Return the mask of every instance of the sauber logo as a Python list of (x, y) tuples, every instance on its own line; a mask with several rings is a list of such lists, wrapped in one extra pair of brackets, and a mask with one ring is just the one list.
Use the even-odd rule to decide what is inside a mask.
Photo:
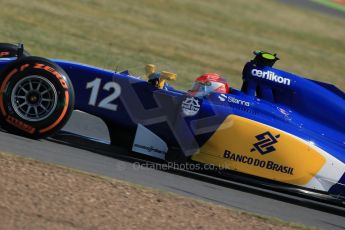
[(253, 69), (251, 72), (252, 75), (257, 77), (262, 78), (275, 82), (286, 85), (290, 85), (291, 84), (291, 80), (288, 78), (283, 77), (275, 74), (274, 72), (270, 71), (264, 71), (256, 69)]
[(276, 150), (274, 146), (279, 141), (277, 140), (280, 136), (280, 134), (273, 136), (270, 132), (266, 132), (256, 136), (256, 138), (258, 141), (257, 143), (253, 144), (254, 148), (251, 149), (251, 152), (256, 151), (256, 150), (261, 154), (263, 155), (274, 151)]

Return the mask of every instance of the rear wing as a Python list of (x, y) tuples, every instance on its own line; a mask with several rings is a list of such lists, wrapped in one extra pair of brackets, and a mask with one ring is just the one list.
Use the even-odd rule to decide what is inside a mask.
[(322, 123), (328, 124), (337, 129), (344, 131), (345, 129), (345, 93), (339, 89), (332, 85), (325, 83), (307, 79), (266, 65), (260, 65), (254, 59), (246, 64), (243, 70), (243, 82), (242, 91), (246, 94), (257, 97), (261, 99), (269, 101), (278, 105), (282, 105)]
[(321, 86), (326, 89), (327, 89), (337, 95), (345, 100), (345, 92), (344, 92), (335, 86), (330, 84), (314, 80), (310, 79), (308, 79), (308, 80), (312, 81), (317, 84)]

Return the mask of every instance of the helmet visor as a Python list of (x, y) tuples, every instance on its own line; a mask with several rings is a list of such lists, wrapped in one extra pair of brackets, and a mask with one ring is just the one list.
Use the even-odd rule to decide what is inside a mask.
[(225, 87), (224, 83), (218, 82), (211, 82), (209, 81), (205, 82), (196, 81), (193, 85), (191, 90), (189, 91), (192, 95), (199, 96), (207, 95), (213, 92), (221, 92), (221, 93), (225, 91)]

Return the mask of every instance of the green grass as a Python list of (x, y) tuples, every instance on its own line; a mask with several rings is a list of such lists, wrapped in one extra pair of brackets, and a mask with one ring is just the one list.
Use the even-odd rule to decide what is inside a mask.
[(138, 1), (90, 0), (69, 1), (37, 0), (26, 1), (22, 0), (12, 0), (3, 3), (0, 18), (0, 42), (24, 42), (30, 53), (41, 56), (68, 59), (110, 69), (142, 69), (146, 63), (155, 63), (162, 69), (175, 72), (179, 75), (175, 86), (185, 88), (190, 87), (192, 79), (205, 72), (217, 72), (223, 75), (230, 81), (232, 86), (239, 87), (241, 83), (241, 73), (243, 66), (252, 56), (252, 50), (259, 49), (278, 53), (281, 59), (275, 67), (311, 78), (332, 83), (345, 90), (344, 70), (345, 50), (345, 20), (315, 12), (306, 11), (286, 5), (273, 0), (253, 0), (249, 1), (237, 0), (142, 0)]

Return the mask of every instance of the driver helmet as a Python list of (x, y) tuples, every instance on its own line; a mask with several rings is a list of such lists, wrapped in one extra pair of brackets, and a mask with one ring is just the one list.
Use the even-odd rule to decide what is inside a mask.
[(200, 96), (204, 96), (209, 94), (213, 92), (221, 93), (225, 93), (225, 94), (229, 93), (230, 89), (229, 85), (225, 79), (219, 76), (221, 75), (214, 73), (207, 73), (198, 77), (194, 83), (191, 90), (189, 90), (189, 94), (192, 96), (196, 96), (196, 97)]

